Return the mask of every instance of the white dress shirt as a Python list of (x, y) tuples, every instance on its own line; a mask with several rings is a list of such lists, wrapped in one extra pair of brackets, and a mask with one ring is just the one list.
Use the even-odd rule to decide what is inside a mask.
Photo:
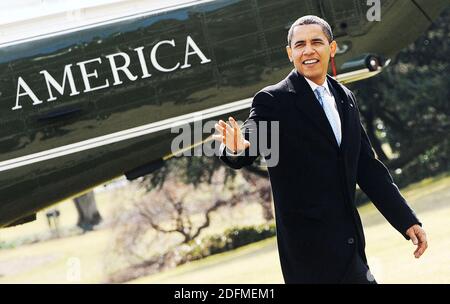
[[(333, 111), (333, 116), (334, 114), (337, 129), (340, 135), (336, 139), (339, 146), (341, 143), (342, 135), (341, 122), (335, 99), (328, 86), (326, 79), (325, 80), (325, 81), (321, 86), (325, 88), (325, 98), (324, 102), (326, 102), (332, 105)], [(316, 88), (320, 86), (317, 84), (305, 77), (305, 78), (307, 82), (310, 86), (313, 92), (315, 92)]]

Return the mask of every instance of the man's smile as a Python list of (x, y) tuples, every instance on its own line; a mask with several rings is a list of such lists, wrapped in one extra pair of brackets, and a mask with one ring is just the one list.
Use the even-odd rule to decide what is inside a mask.
[(317, 64), (320, 61), (317, 59), (308, 59), (306, 60), (305, 60), (301, 63), (304, 65), (310, 66), (313, 65)]

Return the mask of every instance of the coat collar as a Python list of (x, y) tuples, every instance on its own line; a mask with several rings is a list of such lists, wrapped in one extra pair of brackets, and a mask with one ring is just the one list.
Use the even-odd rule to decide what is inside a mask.
[(348, 114), (348, 107), (343, 107), (343, 98), (347, 98), (345, 93), (337, 81), (332, 78), (331, 76), (327, 75), (328, 86), (331, 92), (334, 96), (338, 107), (341, 120), (342, 132), (342, 140), (340, 148), (336, 141), (334, 134), (326, 116), (322, 108), (318, 102), (310, 86), (307, 82), (305, 78), (294, 69), (286, 78), (286, 84), (288, 91), (303, 98), (297, 98), (295, 104), (297, 109), (306, 115), (321, 132), (337, 149), (343, 149), (346, 141), (347, 122)]
[[(291, 92), (295, 94), (299, 93), (300, 94), (305, 93), (305, 91), (312, 91), (306, 80), (303, 75), (299, 74), (294, 68), (290, 73), (285, 79), (287, 87), (289, 92)], [(341, 95), (338, 97), (346, 96), (345, 92), (342, 89), (337, 81), (329, 75), (327, 73), (327, 78), (328, 86), (333, 94)]]

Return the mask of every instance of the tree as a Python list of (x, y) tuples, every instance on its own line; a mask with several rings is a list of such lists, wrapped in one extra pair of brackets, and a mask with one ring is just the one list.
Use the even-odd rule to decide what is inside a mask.
[[(358, 99), (361, 112), (369, 138), (378, 156), (396, 175), (396, 181), (403, 186), (428, 176), (448, 171), (450, 167), (448, 156), (449, 151), (450, 117), (449, 89), (450, 85), (449, 68), (448, 64), (450, 29), (450, 9), (446, 9), (443, 13), (430, 28), (427, 32), (398, 54), (391, 65), (382, 73), (375, 77), (356, 83), (353, 88)], [(387, 143), (395, 154), (389, 158), (383, 147)]]
[[(199, 237), (202, 231), (210, 226), (213, 213), (223, 207), (231, 208), (245, 201), (257, 201), (269, 206), (270, 211), (264, 210), (263, 215), (266, 220), (273, 219), (271, 207), (271, 190), (267, 179), (259, 177), (249, 172), (244, 173), (245, 184), (237, 185), (224, 174), (227, 169), (223, 167), (210, 176), (207, 183), (197, 184), (185, 181), (186, 175), (185, 170), (189, 171), (189, 163), (182, 159), (176, 159), (169, 162), (168, 166), (177, 165), (178, 170), (165, 175), (164, 183), (157, 187), (152, 187), (148, 194), (134, 202), (133, 208), (136, 212), (131, 218), (127, 217), (126, 221), (135, 223), (132, 234), (139, 237), (143, 235), (150, 230), (167, 235), (175, 235), (178, 240), (178, 244), (186, 244)], [(141, 243), (136, 238), (135, 243)], [(150, 185), (144, 181), (144, 185)], [(199, 200), (199, 196), (204, 197)], [(183, 162), (186, 166), (182, 166)]]
[(87, 193), (75, 198), (74, 203), (78, 213), (78, 217), (77, 226), (86, 231), (91, 231), (95, 225), (99, 224), (103, 220), (97, 208), (94, 192), (91, 191)]
[[(115, 282), (125, 281), (143, 274), (158, 272), (185, 262), (187, 257), (183, 255), (183, 249), (189, 248), (193, 243), (203, 237), (202, 233), (212, 224), (214, 214), (222, 208), (231, 208), (249, 201), (257, 201), (269, 206), (270, 210), (269, 215), (267, 210), (263, 211), (263, 216), (267, 221), (273, 218), (271, 207), (271, 195), (270, 186), (267, 179), (259, 177), (252, 173), (246, 173), (243, 183), (226, 182), (225, 168), (223, 167), (211, 176), (209, 183), (193, 184), (186, 184), (184, 173), (174, 170), (165, 175), (163, 184), (153, 188), (142, 197), (134, 201), (132, 208), (121, 210), (116, 220), (115, 254), (126, 261), (130, 266), (111, 275), (109, 279)], [(188, 164), (181, 159), (174, 159), (168, 163), (168, 167), (180, 162)]]

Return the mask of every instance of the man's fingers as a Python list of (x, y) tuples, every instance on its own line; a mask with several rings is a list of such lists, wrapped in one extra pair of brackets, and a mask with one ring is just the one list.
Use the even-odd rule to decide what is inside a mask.
[(216, 131), (220, 134), (215, 134), (212, 136), (214, 140), (220, 141), (221, 142), (226, 145), (226, 140), (225, 136), (226, 134), (224, 132), (224, 128), (218, 124), (215, 124), (215, 127)]
[(215, 129), (221, 134), (223, 134), (224, 130), (224, 128), (220, 125), (216, 123), (215, 125)]
[(233, 129), (233, 151), (237, 151), (238, 137), (238, 133), (239, 127), (237, 123), (234, 119), (233, 117), (229, 117), (229, 120), (230, 124)]
[(233, 117), (229, 117), (229, 121), (231, 126), (235, 129), (239, 129), (239, 125), (238, 124)]
[(425, 232), (422, 230), (420, 230), (417, 234), (419, 242), (419, 243), (423, 243), (427, 241)]
[[(220, 140), (229, 148), (234, 151), (237, 151), (239, 145), (241, 147), (242, 136), (239, 125), (233, 117), (229, 117), (227, 124), (224, 120), (220, 120), (215, 124), (215, 128), (223, 137), (223, 139), (218, 137), (213, 136), (215, 139)], [(244, 141), (244, 149), (248, 148), (251, 144), (247, 141)]]
[(424, 253), (428, 246), (426, 241), (422, 243), (419, 243), (419, 245), (414, 253), (414, 255), (417, 259), (418, 258)]
[(222, 120), (219, 120), (219, 125), (223, 127), (224, 128), (226, 128), (227, 132), (228, 132), (236, 130), (240, 130), (240, 128), (238, 124), (234, 119), (233, 117), (229, 117), (229, 124)]
[(229, 134), (233, 134), (233, 130), (230, 126), (230, 125), (221, 120), (219, 120), (218, 126), (220, 127), (219, 130), (216, 126), (217, 124), (215, 125), (216, 129), (217, 130), (225, 136), (227, 136)]
[(417, 247), (414, 253), (415, 258), (418, 258), (424, 253), (428, 246), (426, 235), (424, 231), (420, 228), (414, 226), (409, 235), (412, 241)]
[(240, 127), (239, 125), (233, 117), (229, 117), (229, 121), (231, 126), (232, 126), (234, 133), (235, 131), (235, 135), (237, 138), (237, 136), (240, 132)]
[(224, 138), (225, 140), (224, 136), (223, 136), (219, 134), (214, 134), (212, 137), (213, 139), (219, 141), (224, 142)]
[(417, 258), (418, 258), (424, 253), (428, 246), (428, 245), (425, 232), (422, 230), (418, 232), (419, 245), (417, 251), (416, 259)]
[(233, 134), (234, 130), (233, 132), (233, 127), (230, 126), (230, 124), (228, 124), (224, 122), (222, 122), (224, 123), (220, 125), (225, 129), (227, 133), (232, 134)]
[(228, 142), (227, 142), (230, 138), (229, 139), (230, 134), (233, 134), (233, 131), (229, 124), (228, 124), (222, 120), (219, 120), (218, 125), (216, 122), (215, 127), (215, 129), (221, 134), (216, 136), (215, 138), (216, 134), (212, 137), (220, 141), (229, 148), (232, 149), (234, 149), (235, 144), (234, 142), (233, 147), (230, 147)]
[(219, 125), (224, 128), (228, 127), (227, 126), (227, 123), (222, 120), (219, 120)]
[(417, 232), (415, 228), (417, 227), (413, 226), (411, 227), (406, 231), (406, 235), (408, 235), (411, 240), (415, 246), (416, 245), (420, 242), (417, 239), (417, 235), (416, 237)]
[(415, 231), (411, 231), (413, 232), (409, 234), (409, 236), (414, 245), (417, 245), (418, 244), (418, 240), (415, 234)]

